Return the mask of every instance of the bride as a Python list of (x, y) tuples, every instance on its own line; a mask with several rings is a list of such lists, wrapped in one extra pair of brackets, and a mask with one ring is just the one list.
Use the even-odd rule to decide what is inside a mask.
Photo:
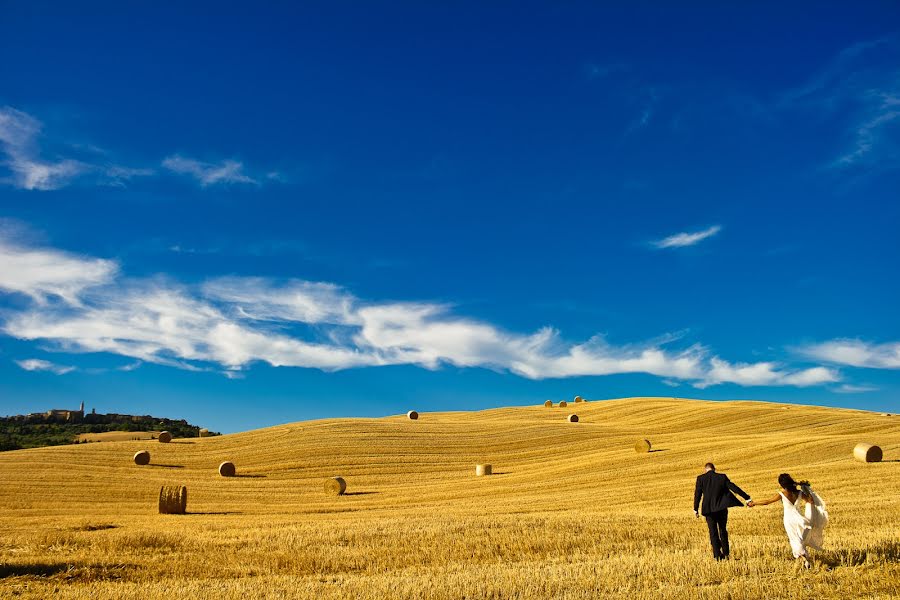
[[(823, 531), (828, 522), (828, 515), (826, 507), (821, 498), (811, 489), (808, 481), (795, 482), (790, 475), (785, 473), (778, 476), (778, 482), (782, 488), (777, 495), (770, 499), (748, 503), (749, 507), (772, 504), (781, 499), (784, 510), (784, 526), (795, 558), (803, 558), (804, 568), (810, 568), (810, 558), (806, 548), (822, 549), (823, 539)], [(805, 512), (800, 512), (800, 499), (806, 501)]]

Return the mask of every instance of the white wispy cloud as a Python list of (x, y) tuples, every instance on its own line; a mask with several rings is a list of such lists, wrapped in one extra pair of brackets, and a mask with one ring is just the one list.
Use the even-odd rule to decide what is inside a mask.
[[(506, 331), (490, 323), (458, 316), (448, 305), (424, 302), (368, 302), (331, 283), (244, 277), (215, 278), (195, 285), (182, 285), (167, 278), (131, 279), (116, 277), (117, 264), (101, 259), (78, 257), (55, 249), (19, 248), (2, 256), (2, 289), (28, 294), (35, 304), (7, 312), (0, 331), (21, 340), (39, 340), (67, 352), (107, 352), (147, 362), (194, 370), (221, 369), (232, 377), (258, 360), (273, 365), (337, 370), (357, 367), (407, 364), (435, 370), (442, 365), (489, 368), (534, 379), (627, 373), (645, 373), (702, 387), (720, 384), (810, 386), (839, 380), (837, 372), (822, 367), (794, 370), (775, 363), (729, 363), (698, 344), (676, 351), (667, 347), (679, 341), (679, 336), (665, 336), (640, 344), (614, 345), (599, 335), (581, 343), (566, 342), (554, 328), (546, 327), (529, 334)], [(65, 264), (59, 271), (47, 270), (47, 264)], [(49, 294), (63, 300), (47, 303)]]
[(720, 225), (715, 225), (701, 231), (695, 232), (681, 232), (656, 241), (652, 242), (653, 246), (660, 249), (685, 247), (695, 245), (719, 233), (722, 228)]
[(0, 107), (0, 149), (3, 155), (3, 163), (11, 173), (11, 183), (16, 187), (29, 190), (52, 190), (66, 185), (72, 180), (90, 170), (90, 166), (77, 160), (66, 158), (53, 161), (40, 159), (37, 139), (42, 127), (40, 122), (27, 114), (9, 107)]
[(58, 375), (62, 375), (74, 371), (76, 367), (61, 365), (41, 359), (26, 359), (15, 361), (18, 366), (27, 371), (42, 371), (51, 372)]
[(785, 93), (778, 107), (784, 109), (798, 109), (806, 113), (836, 119), (843, 130), (843, 149), (825, 167), (833, 169), (862, 168), (873, 170), (896, 168), (900, 163), (900, 66), (900, 36), (896, 35), (856, 43), (843, 50), (805, 83)]
[(876, 386), (866, 385), (843, 384), (832, 390), (838, 393), (846, 394), (857, 393), (865, 393), (877, 391), (881, 389)]
[[(130, 167), (109, 161), (107, 152), (92, 145), (68, 143), (62, 145), (67, 156), (43, 157), (41, 145), (43, 125), (36, 117), (8, 106), (0, 108), (0, 167), (4, 167), (7, 173), (0, 172), (0, 182), (20, 189), (44, 191), (60, 189), (75, 183), (122, 187), (137, 178), (157, 175), (157, 169), (148, 167)], [(210, 163), (175, 154), (167, 157), (162, 162), (162, 167), (170, 172), (191, 177), (203, 187), (224, 184), (259, 184), (259, 180), (246, 173), (243, 163), (232, 160)], [(279, 171), (270, 171), (263, 176), (266, 181), (277, 182), (287, 181)]]
[(209, 163), (177, 155), (173, 155), (163, 159), (162, 166), (174, 173), (193, 177), (203, 187), (219, 184), (241, 183), (248, 184), (258, 184), (257, 180), (244, 173), (244, 167), (242, 163), (234, 160), (224, 160), (218, 163)]
[(771, 362), (745, 363), (728, 363), (715, 357), (710, 360), (711, 367), (697, 387), (706, 387), (720, 383), (730, 382), (745, 386), (785, 386), (806, 387), (839, 381), (840, 377), (836, 371), (822, 367), (815, 367), (799, 370), (785, 370), (775, 363)]
[(878, 344), (856, 339), (837, 339), (820, 343), (807, 345), (798, 349), (799, 353), (811, 359), (834, 364), (877, 369), (900, 369), (900, 342), (891, 342)]
[(79, 305), (79, 295), (85, 288), (102, 284), (111, 281), (118, 268), (116, 263), (107, 259), (85, 258), (53, 249), (28, 248), (4, 239), (0, 230), (0, 290), (25, 294), (35, 300), (38, 304), (43, 305), (50, 296), (59, 296), (72, 305)]
[(113, 186), (123, 186), (134, 178), (141, 177), (147, 177), (152, 176), (157, 172), (151, 168), (134, 168), (117, 165), (108, 165), (102, 169), (107, 179), (106, 184)]

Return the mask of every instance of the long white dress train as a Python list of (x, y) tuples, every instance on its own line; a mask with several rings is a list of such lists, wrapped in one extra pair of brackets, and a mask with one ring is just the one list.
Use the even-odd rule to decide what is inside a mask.
[(804, 486), (803, 493), (807, 494), (812, 498), (812, 502), (806, 502), (805, 514), (801, 514), (799, 507), (802, 495), (798, 495), (796, 502), (792, 503), (783, 493), (779, 492), (782, 498), (784, 513), (784, 526), (795, 558), (807, 555), (806, 548), (810, 547), (818, 550), (822, 549), (824, 538), (824, 529), (828, 522), (828, 515), (826, 505), (819, 496), (810, 489)]

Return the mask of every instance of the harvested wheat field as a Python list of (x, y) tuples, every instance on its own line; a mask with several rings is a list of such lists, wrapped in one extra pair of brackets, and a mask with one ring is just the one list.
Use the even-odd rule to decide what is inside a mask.
[[(35, 598), (417, 598), (894, 598), (900, 593), (900, 431), (891, 420), (863, 411), (745, 402), (708, 402), (666, 398), (633, 398), (581, 404), (577, 428), (540, 406), (457, 413), (429, 413), (417, 423), (403, 415), (378, 419), (343, 419), (295, 423), (244, 433), (154, 445), (152, 464), (138, 468), (131, 459), (143, 443), (120, 441), (0, 453), (0, 597)], [(732, 561), (713, 562), (705, 524), (691, 513), (694, 480), (709, 459), (758, 500), (774, 494), (781, 471), (812, 482), (832, 514), (824, 548), (810, 571), (800, 570), (792, 556), (781, 524), (781, 505), (731, 510)], [(162, 485), (187, 485), (187, 515), (157, 514)], [(855, 461), (853, 448), (861, 442), (879, 445), (885, 454), (881, 463)], [(344, 496), (324, 495), (322, 482), (337, 475), (347, 480)], [(241, 464), (236, 478), (219, 477), (216, 467), (225, 459)], [(472, 465), (491, 462), (494, 475), (477, 478)], [(652, 452), (635, 453), (635, 439), (652, 439)]]

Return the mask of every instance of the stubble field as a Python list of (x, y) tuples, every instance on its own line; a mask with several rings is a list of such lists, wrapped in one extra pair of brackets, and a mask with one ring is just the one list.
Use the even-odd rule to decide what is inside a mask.
[[(417, 422), (400, 417), (311, 421), (220, 437), (172, 441), (117, 441), (0, 453), (0, 597), (23, 598), (335, 598), (894, 598), (900, 596), (900, 418), (858, 411), (749, 402), (709, 402), (667, 398), (635, 398), (572, 404), (566, 408), (524, 407), (465, 413), (423, 413)], [(731, 510), (732, 561), (713, 562), (704, 522), (692, 516), (693, 481), (708, 459), (757, 499), (775, 494), (781, 471), (810, 481), (828, 505), (832, 520), (812, 571), (801, 570), (791, 556), (781, 522), (781, 505)], [(162, 484), (187, 485), (188, 515), (157, 515), (157, 497)], [(879, 444), (886, 461), (869, 465), (852, 460), (851, 451), (859, 440)], [(337, 474), (348, 480), (348, 495), (332, 498), (323, 494), (324, 479)], [(221, 478), (216, 468), (223, 459), (235, 462), (239, 477)], [(131, 455), (142, 448), (151, 451), (151, 465), (134, 466)], [(632, 448), (639, 437), (651, 439), (655, 451), (641, 455)], [(475, 478), (475, 463), (492, 463), (495, 475)], [(582, 422), (569, 424), (564, 417), (577, 412)]]

